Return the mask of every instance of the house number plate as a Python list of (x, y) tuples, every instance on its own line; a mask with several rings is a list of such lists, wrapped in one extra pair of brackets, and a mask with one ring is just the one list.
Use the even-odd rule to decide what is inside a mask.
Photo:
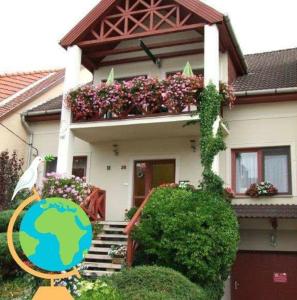
[(287, 283), (288, 279), (287, 278), (287, 273), (274, 273), (273, 278), (273, 282), (276, 283)]

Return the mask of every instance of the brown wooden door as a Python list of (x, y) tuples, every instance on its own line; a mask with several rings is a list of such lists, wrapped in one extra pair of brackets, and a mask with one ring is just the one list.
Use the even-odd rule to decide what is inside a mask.
[(238, 254), (236, 262), (233, 268), (231, 282), (232, 300), (297, 300), (297, 254), (287, 253), (249, 252), (240, 252)]
[(170, 183), (175, 183), (175, 160), (156, 160), (152, 161), (136, 161), (134, 165), (134, 206), (139, 207), (146, 197), (152, 188), (160, 186), (161, 184)]

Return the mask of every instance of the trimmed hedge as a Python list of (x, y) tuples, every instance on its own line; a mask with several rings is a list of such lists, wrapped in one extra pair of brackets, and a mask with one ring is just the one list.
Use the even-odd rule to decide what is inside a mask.
[[(6, 232), (8, 227), (9, 222), (14, 212), (14, 210), (7, 210), (0, 212), (0, 233)], [(20, 225), (22, 218), (24, 214), (24, 211), (19, 217), (16, 222), (15, 225), (14, 230), (17, 231), (19, 230)]]
[(238, 224), (237, 219), (230, 204), (225, 201), (221, 196), (204, 191), (192, 191), (183, 189), (163, 188), (159, 188), (154, 193), (145, 208), (139, 225), (133, 233), (134, 238), (140, 245), (137, 252), (138, 257), (137, 264), (154, 264), (169, 267), (180, 272), (192, 281), (200, 285), (205, 288), (214, 286), (218, 292), (217, 299), (223, 292), (223, 283), (228, 278), (232, 264), (235, 260), (239, 238)]
[(203, 289), (191, 282), (181, 274), (171, 269), (162, 267), (152, 266), (141, 266), (130, 269), (127, 269), (113, 275), (109, 278), (104, 279), (106, 282), (112, 285), (118, 290), (122, 300), (190, 300), (208, 300)]
[[(7, 234), (5, 233), (0, 233), (0, 278), (1, 276), (5, 277), (14, 274), (20, 270), (19, 268), (13, 259), (9, 251), (7, 243)], [(19, 239), (19, 233), (15, 232), (13, 235), (13, 239), (15, 248), (17, 252), (20, 256), (22, 258), (24, 258)]]

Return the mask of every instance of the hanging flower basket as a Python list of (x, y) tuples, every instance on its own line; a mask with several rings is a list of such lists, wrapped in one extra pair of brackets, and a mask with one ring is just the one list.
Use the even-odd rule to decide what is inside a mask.
[(252, 184), (246, 192), (246, 196), (247, 195), (253, 198), (264, 197), (269, 197), (274, 196), (278, 194), (278, 191), (276, 187), (274, 187), (274, 185), (268, 182), (262, 182), (258, 184)]

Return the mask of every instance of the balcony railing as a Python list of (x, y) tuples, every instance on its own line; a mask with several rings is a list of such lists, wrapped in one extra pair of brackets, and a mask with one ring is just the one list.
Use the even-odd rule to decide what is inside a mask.
[(179, 114), (196, 110), (198, 106), (198, 96), (203, 88), (203, 77), (199, 76), (187, 77), (180, 74), (177, 74), (164, 80), (140, 77), (130, 81), (116, 82), (111, 85), (104, 84), (98, 85), (87, 85), (70, 92), (67, 98), (67, 106), (71, 109), (74, 122), (89, 121), (98, 121), (112, 119), (120, 119), (169, 114)]

